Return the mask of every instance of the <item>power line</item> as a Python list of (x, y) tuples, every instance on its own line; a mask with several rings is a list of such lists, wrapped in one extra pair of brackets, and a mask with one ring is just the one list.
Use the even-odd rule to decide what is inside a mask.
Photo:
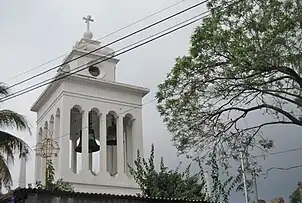
[(285, 171), (298, 168), (302, 167), (302, 165), (295, 165), (297, 166), (286, 167), (288, 168), (278, 167), (272, 167), (268, 169), (267, 169), (265, 174), (262, 175), (266, 176), (264, 178), (265, 180), (268, 176), (268, 172), (275, 169), (276, 170), (281, 170)]
[[(206, 11), (202, 13), (175, 25), (163, 30), (160, 32), (150, 36), (137, 42), (131, 44), (118, 50), (119, 51), (129, 47), (131, 47), (130, 48), (117, 54), (111, 55), (106, 55), (109, 56), (102, 60), (98, 59), (94, 60), (89, 66), (92, 66), (103, 62), (128, 52), (142, 46), (160, 38), (172, 33), (187, 26), (204, 18), (203, 14), (204, 14), (210, 11)], [(87, 69), (86, 64), (85, 64), (75, 68), (79, 70), (76, 71), (56, 76), (31, 86), (23, 89), (7, 96), (2, 99), (1, 102), (3, 102), (9, 100), (27, 93), (44, 86), (67, 77), (75, 74), (83, 70)], [(172, 30), (169, 29), (171, 29), (186, 22), (191, 20), (193, 20), (192, 21), (183, 25)], [(155, 36), (161, 33), (164, 33), (160, 35), (156, 37)], [(155, 38), (150, 39), (149, 40), (150, 37), (154, 37)], [(167, 32), (164, 32), (168, 30), (171, 30)], [(144, 40), (148, 40), (144, 42), (143, 43)], [(133, 47), (130, 46), (136, 45)]]
[[(95, 40), (100, 40), (108, 37), (123, 30), (132, 26), (149, 18), (158, 14), (175, 6), (187, 0), (181, 0), (162, 9), (147, 16), (127, 25), (112, 32), (107, 34), (100, 38), (99, 38)], [(5, 82), (7, 82), (13, 79), (30, 72), (41, 67), (50, 63), (56, 61), (56, 60), (68, 55), (70, 53), (65, 53), (67, 54), (63, 54), (51, 60), (47, 61), (46, 62), (28, 70), (21, 73), (12, 77), (7, 79)]]
[(262, 157), (275, 155), (291, 152), (298, 151), (302, 150), (302, 147), (298, 148), (295, 148), (282, 151), (279, 151), (271, 153), (261, 155), (253, 156), (252, 155), (253, 158)]
[(35, 78), (45, 74), (49, 72), (67, 64), (74, 61), (79, 59), (83, 57), (93, 53), (101, 49), (109, 46), (123, 40), (132, 36), (143, 31), (155, 26), (168, 20), (179, 15), (188, 11), (194, 8), (202, 5), (208, 1), (210, 0), (204, 0), (187, 8), (173, 14), (156, 22), (149, 25), (131, 33), (118, 39), (111, 42), (105, 45), (88, 52), (80, 56), (74, 58), (61, 64), (48, 69), (42, 72), (30, 77), (26, 79), (16, 83), (8, 87), (7, 88), (7, 89), (11, 89), (13, 87), (17, 86)]

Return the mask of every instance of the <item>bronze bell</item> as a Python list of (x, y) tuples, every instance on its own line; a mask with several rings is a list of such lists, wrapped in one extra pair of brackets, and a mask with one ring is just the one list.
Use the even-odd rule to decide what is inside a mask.
[(107, 145), (112, 146), (118, 145), (117, 144), (117, 140), (116, 125), (114, 121), (114, 116), (113, 118), (112, 125), (107, 128)]
[[(91, 127), (89, 130), (89, 136), (88, 149), (88, 153), (91, 153), (96, 152), (100, 150), (100, 146), (96, 143), (95, 138), (94, 131)], [(75, 149), (76, 152), (81, 153), (82, 153), (82, 131), (80, 131), (80, 141), (78, 145)]]

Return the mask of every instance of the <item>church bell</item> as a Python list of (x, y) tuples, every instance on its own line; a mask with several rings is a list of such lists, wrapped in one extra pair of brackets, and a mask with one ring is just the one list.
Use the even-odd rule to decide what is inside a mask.
[[(89, 120), (89, 132), (88, 149), (88, 153), (91, 153), (96, 152), (100, 150), (100, 146), (96, 143), (95, 138), (94, 130), (92, 128), (91, 117)], [(82, 129), (80, 132), (80, 141), (78, 145), (75, 149), (76, 152), (81, 153), (82, 153)], [(88, 114), (91, 115), (91, 113)]]
[(110, 125), (107, 129), (107, 145), (112, 146), (116, 146), (117, 144), (117, 139), (116, 141), (117, 136), (116, 131), (116, 125), (115, 121), (114, 123), (115, 119), (113, 115), (112, 122), (111, 127)]

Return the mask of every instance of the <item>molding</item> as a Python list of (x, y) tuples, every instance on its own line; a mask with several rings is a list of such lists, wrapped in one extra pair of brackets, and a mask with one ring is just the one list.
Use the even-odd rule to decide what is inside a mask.
[(127, 91), (127, 92), (142, 96), (143, 97), (151, 91), (149, 90), (151, 89), (138, 86), (121, 83), (113, 81), (103, 80), (105, 79), (88, 78), (87, 76), (83, 77), (75, 76), (76, 75), (71, 75), (66, 78), (66, 81), (79, 82), (82, 84), (86, 84), (91, 85), (97, 87), (106, 87), (110, 89), (114, 89)]
[[(64, 79), (60, 80), (58, 80), (54, 82), (52, 82), (48, 85), (46, 87), (43, 91), (38, 98), (31, 107), (30, 110), (34, 112), (38, 112), (39, 108), (46, 102), (59, 86), (63, 83)], [(58, 78), (58, 77), (63, 74), (57, 74), (54, 80)]]
[[(64, 81), (69, 82), (73, 82), (77, 83), (86, 84), (96, 87), (104, 87), (113, 90), (117, 90), (129, 92), (131, 94), (137, 95), (143, 97), (151, 91), (147, 88), (131, 85), (126, 84), (112, 81), (101, 80), (99, 79), (89, 78), (77, 76), (72, 75), (62, 79), (54, 82), (48, 85), (32, 106), (30, 109), (31, 111), (38, 112), (39, 110), (46, 102), (60, 85), (63, 84)], [(60, 76), (62, 74), (57, 74), (56, 78)]]

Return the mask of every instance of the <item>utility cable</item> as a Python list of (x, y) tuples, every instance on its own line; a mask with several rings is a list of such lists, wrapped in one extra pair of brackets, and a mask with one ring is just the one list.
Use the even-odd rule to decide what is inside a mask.
[(272, 167), (268, 169), (267, 169), (265, 174), (262, 175), (266, 176), (264, 178), (265, 180), (268, 176), (268, 172), (275, 169), (276, 170), (281, 170), (285, 171), (298, 168), (302, 167), (302, 165), (295, 165), (297, 166), (286, 167), (288, 168), (276, 167)]
[[(107, 34), (104, 36), (100, 38), (96, 39), (97, 41), (108, 37), (123, 30), (132, 26), (149, 18), (156, 15), (173, 7), (187, 0), (181, 0), (162, 9), (147, 16), (125, 26)], [(51, 60), (47, 61), (46, 62), (28, 70), (21, 73), (17, 75), (13, 76), (12, 77), (7, 79), (5, 82), (7, 82), (13, 79), (30, 72), (41, 67), (50, 63), (56, 61), (56, 60), (68, 55), (70, 53), (66, 53), (66, 54), (61, 55)]]
[(274, 152), (273, 153), (263, 154), (264, 155), (251, 156), (254, 158), (260, 157), (264, 157), (268, 156), (281, 154), (291, 152), (298, 151), (302, 150), (302, 147), (298, 148), (295, 148), (287, 150)]
[[(87, 68), (86, 64), (80, 66), (75, 69), (79, 69), (76, 71), (56, 76), (31, 86), (18, 91), (5, 97), (0, 100), (2, 102), (9, 100), (27, 93), (44, 86), (67, 77), (73, 75), (90, 67), (91, 66), (95, 65), (113, 58), (117, 56), (121, 55), (135, 49), (151, 42), (165, 36), (185, 27), (194, 23), (204, 18), (202, 15), (210, 11), (207, 11), (202, 13), (175, 25), (168, 28), (160, 32), (145, 38), (137, 42), (131, 44), (118, 50), (123, 52), (121, 52), (117, 54), (106, 55), (109, 56), (102, 60), (98, 59), (94, 60)], [(192, 20), (192, 21), (174, 29), (171, 29), (186, 22), (191, 20)], [(157, 35), (161, 33), (163, 33), (162, 35), (156, 36)], [(124, 48), (129, 48), (124, 51), (121, 50), (126, 49)], [(153, 37), (155, 38), (150, 39), (148, 38)], [(171, 30), (167, 32), (164, 32), (168, 30)], [(145, 40), (148, 40), (144, 42), (141, 42)], [(134, 45), (136, 46), (132, 47), (130, 47)]]
[(61, 64), (48, 69), (42, 72), (30, 77), (26, 79), (16, 83), (6, 88), (9, 89), (24, 83), (35, 78), (45, 74), (49, 72), (67, 64), (74, 61), (79, 59), (83, 57), (93, 53), (104, 48), (123, 40), (141, 32), (157, 25), (175, 17), (192, 9), (202, 5), (208, 1), (210, 0), (204, 0), (202, 1), (173, 14), (169, 16), (151, 24), (140, 29), (124, 36), (105, 45), (88, 52), (84, 54), (74, 58)]

